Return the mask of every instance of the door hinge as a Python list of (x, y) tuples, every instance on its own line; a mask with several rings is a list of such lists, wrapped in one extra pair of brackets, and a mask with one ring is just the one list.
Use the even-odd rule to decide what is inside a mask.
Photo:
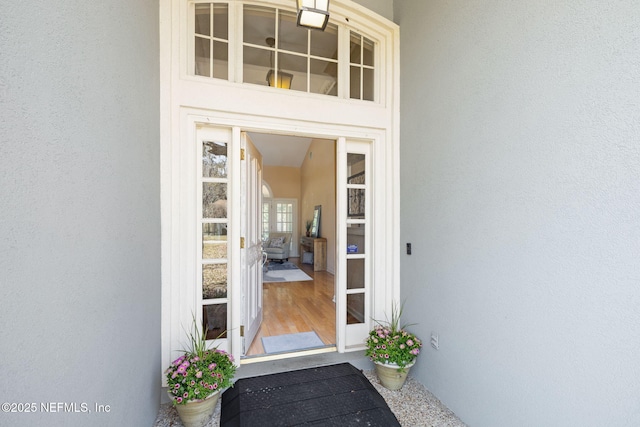
[(241, 148), (240, 153), (240, 158), (241, 160), (245, 160), (245, 149), (243, 148)]
[(240, 239), (240, 248), (243, 249), (245, 248), (245, 239), (246, 238), (242, 237)]
[(243, 337), (244, 337), (244, 325), (241, 325), (240, 328), (240, 336)]

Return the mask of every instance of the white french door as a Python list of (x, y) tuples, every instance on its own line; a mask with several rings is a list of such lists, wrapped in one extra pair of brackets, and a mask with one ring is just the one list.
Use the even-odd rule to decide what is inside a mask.
[(255, 147), (246, 132), (241, 132), (241, 230), (242, 306), (242, 354), (246, 353), (256, 335), (261, 324), (263, 315), (262, 271), (262, 157), (260, 153)]
[(338, 327), (338, 350), (344, 351), (350, 348), (361, 347), (370, 327), (370, 320), (372, 316), (371, 303), (373, 286), (371, 269), (372, 249), (371, 229), (372, 219), (372, 204), (371, 143), (338, 138), (337, 171), (337, 246), (336, 250), (338, 266), (336, 274), (337, 301), (336, 310), (336, 320)]

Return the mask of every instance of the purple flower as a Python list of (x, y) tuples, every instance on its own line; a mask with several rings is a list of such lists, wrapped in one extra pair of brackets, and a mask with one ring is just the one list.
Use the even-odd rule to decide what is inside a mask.
[(413, 340), (409, 339), (408, 341), (407, 339), (407, 345), (411, 346), (415, 345), (414, 344)]
[(177, 397), (176, 400), (176, 401), (179, 405), (183, 400), (182, 397)]
[(188, 392), (184, 392), (183, 397), (186, 398), (188, 397)]
[(404, 344), (400, 344), (399, 348), (401, 349), (405, 349), (406, 346)]
[(215, 369), (217, 365), (216, 363), (211, 363), (208, 368), (211, 370)]
[(176, 389), (180, 388), (180, 384), (176, 383), (174, 387)]
[(202, 378), (202, 371), (197, 371), (196, 374), (196, 378)]
[(213, 385), (213, 389), (217, 389), (218, 385), (219, 384), (215, 383)]

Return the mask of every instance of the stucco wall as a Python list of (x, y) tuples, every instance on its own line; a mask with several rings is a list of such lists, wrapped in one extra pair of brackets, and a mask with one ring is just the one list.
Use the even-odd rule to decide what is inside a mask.
[[(2, 368), (0, 402), (36, 403), (36, 413), (0, 413), (0, 425), (23, 426), (76, 426), (151, 425), (158, 411), (160, 386), (160, 272), (158, 3), (152, 0), (95, 2), (61, 1), (3, 2), (0, 8), (0, 250), (0, 364)], [(110, 405), (110, 413), (95, 413), (95, 404)], [(53, 402), (56, 413), (45, 413), (40, 404)]]
[(354, 2), (363, 6), (390, 20), (393, 20), (393, 0), (354, 0)]
[[(507, 0), (478, 1), (395, 1), (394, 18), (401, 28), (401, 189), (401, 243), (413, 242), (413, 255), (402, 255), (402, 297), (406, 300), (405, 321), (420, 323), (414, 328), (425, 341), (425, 349), (412, 373), (471, 426), (640, 426), (640, 261), (640, 10), (636, 1), (515, 2)], [(429, 347), (430, 332), (439, 332), (440, 351)]]

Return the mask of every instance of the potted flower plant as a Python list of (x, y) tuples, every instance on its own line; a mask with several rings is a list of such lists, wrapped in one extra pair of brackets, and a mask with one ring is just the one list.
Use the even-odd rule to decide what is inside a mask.
[(365, 354), (373, 361), (379, 379), (383, 386), (391, 390), (397, 390), (401, 388), (405, 381), (409, 370), (414, 364), (422, 346), (421, 340), (405, 329), (411, 325), (400, 325), (400, 319), (403, 309), (393, 304), (391, 319), (384, 322), (377, 321), (366, 340), (367, 349)]
[(199, 427), (205, 425), (209, 420), (214, 411), (221, 390), (231, 386), (236, 369), (232, 355), (216, 348), (208, 348), (206, 341), (206, 331), (201, 334), (194, 317), (193, 331), (189, 335), (189, 346), (184, 350), (184, 354), (172, 362), (165, 372), (168, 386), (168, 392), (176, 408), (185, 427)]

